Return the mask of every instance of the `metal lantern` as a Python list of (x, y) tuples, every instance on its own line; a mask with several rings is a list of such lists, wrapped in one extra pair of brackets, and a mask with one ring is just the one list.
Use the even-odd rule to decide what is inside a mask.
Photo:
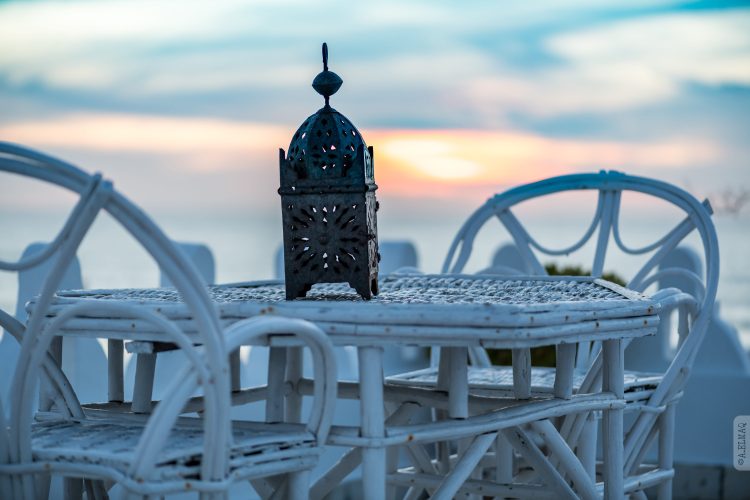
[(286, 295), (288, 300), (304, 297), (314, 284), (346, 282), (363, 298), (368, 300), (378, 293), (378, 252), (376, 218), (378, 204), (375, 198), (376, 186), (373, 175), (373, 148), (367, 147), (360, 133), (348, 119), (329, 105), (329, 98), (341, 87), (342, 79), (327, 68), (327, 44), (322, 46), (324, 70), (313, 81), (312, 87), (325, 98), (325, 106), (305, 120), (293, 136), (287, 155), (280, 148), (280, 189), (282, 209)]

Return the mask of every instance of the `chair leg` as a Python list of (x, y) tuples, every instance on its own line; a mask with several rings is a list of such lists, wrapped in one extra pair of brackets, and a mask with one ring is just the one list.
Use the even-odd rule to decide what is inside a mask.
[[(666, 409), (659, 418), (659, 440), (658, 461), (659, 469), (664, 470), (669, 470), (673, 469), (673, 453), (674, 439), (675, 417), (675, 403), (667, 404)], [(657, 496), (658, 500), (667, 500), (672, 498), (672, 478), (670, 478), (659, 485)]]
[[(386, 474), (391, 474), (397, 472), (401, 447), (397, 446), (392, 446), (387, 448), (386, 453)], [(386, 482), (386, 498), (395, 498), (396, 490), (395, 485)]]
[(0, 498), (13, 498), (14, 494), (13, 493), (13, 484), (10, 476), (4, 475), (6, 476), (0, 476)]
[(109, 498), (107, 485), (106, 485), (104, 480), (95, 480), (93, 482), (94, 498), (97, 500), (108, 500)]
[(80, 478), (69, 478), (67, 477), (63, 479), (64, 500), (81, 500), (83, 495), (83, 480)]
[[(470, 447), (473, 441), (473, 438), (469, 437), (461, 439), (457, 443), (457, 458), (463, 456)], [(469, 477), (471, 479), (482, 479), (482, 466), (477, 465), (472, 471)], [(480, 497), (474, 494), (462, 493), (460, 492), (456, 494), (456, 498), (464, 498), (467, 500), (481, 500)]]
[(51, 475), (49, 474), (39, 474), (35, 476), (35, 492), (37, 500), (44, 500), (49, 498)]
[(489, 447), (494, 443), (497, 433), (489, 433), (480, 435), (474, 438), (472, 442), (466, 449), (465, 453), (458, 459), (452, 472), (444, 477), (432, 497), (439, 500), (447, 500), (455, 497), (463, 484), (469, 477)]
[(300, 471), (289, 474), (287, 497), (291, 500), (307, 500), (308, 498), (310, 484), (309, 483), (309, 479), (310, 473), (308, 469), (303, 471)]

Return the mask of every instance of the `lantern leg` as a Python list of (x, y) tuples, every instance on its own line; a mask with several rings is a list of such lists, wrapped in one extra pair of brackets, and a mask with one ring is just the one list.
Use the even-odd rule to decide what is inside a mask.
[(312, 284), (298, 284), (291, 281), (287, 279), (286, 284), (286, 300), (293, 300), (301, 297), (305, 297), (308, 291), (312, 288)]
[(369, 277), (359, 278), (348, 282), (351, 287), (355, 289), (355, 290), (364, 300), (368, 300), (372, 299), (373, 293), (370, 286)]

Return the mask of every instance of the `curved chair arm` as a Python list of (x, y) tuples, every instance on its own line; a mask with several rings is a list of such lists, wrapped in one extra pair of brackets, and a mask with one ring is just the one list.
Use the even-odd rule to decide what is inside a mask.
[[(9, 463), (10, 458), (9, 451), (9, 440), (5, 415), (5, 411), (2, 404), (2, 399), (0, 399), (0, 466)], [(0, 474), (0, 495), (4, 498), (12, 498), (14, 493), (13, 490), (12, 479), (8, 475)]]
[(204, 416), (204, 453), (201, 465), (202, 476), (207, 479), (224, 479), (216, 477), (216, 470), (225, 471), (228, 457), (225, 446), (216, 446), (220, 437), (219, 428), (226, 428), (229, 424), (229, 394), (220, 392), (212, 373), (222, 373), (228, 379), (228, 373), (225, 367), (209, 367), (210, 357), (201, 355), (187, 336), (171, 321), (156, 312), (131, 304), (92, 302), (79, 303), (68, 308), (46, 325), (29, 355), (19, 359), (21, 383), (20, 391), (21, 399), (13, 407), (13, 422), (19, 422), (18, 427), (12, 435), (15, 439), (10, 448), (10, 456), (21, 462), (31, 461), (31, 402), (35, 380), (33, 375), (37, 372), (55, 334), (71, 319), (81, 315), (91, 314), (130, 317), (151, 323), (161, 330), (169, 340), (181, 348), (190, 362), (187, 372), (175, 379), (166, 399), (158, 405), (147, 424), (136, 448), (132, 467), (129, 474), (136, 478), (153, 470), (157, 454), (164, 445), (171, 429), (189, 397), (199, 385), (203, 385), (206, 404)]
[(668, 267), (652, 273), (649, 277), (641, 281), (635, 289), (642, 292), (652, 284), (665, 277), (677, 277), (686, 278), (693, 283), (700, 295), (697, 300), (702, 303), (706, 293), (705, 286), (701, 278), (691, 270), (677, 267)]
[(232, 352), (253, 339), (270, 335), (294, 335), (304, 341), (310, 349), (313, 357), (314, 381), (314, 400), (307, 428), (315, 434), (320, 444), (325, 444), (332, 421), (337, 393), (337, 371), (335, 357), (332, 344), (327, 335), (316, 325), (308, 321), (275, 316), (265, 315), (238, 322), (230, 326), (226, 331), (226, 339), (228, 351)]
[[(94, 174), (82, 192), (78, 201), (68, 217), (65, 223), (53, 240), (40, 252), (25, 256), (15, 262), (11, 262), (0, 260), (0, 270), (13, 271), (18, 271), (28, 269), (37, 265), (53, 256), (61, 247), (66, 239), (70, 236), (79, 220), (100, 188), (102, 178), (101, 174)], [(5, 163), (18, 164), (19, 172), (24, 163), (6, 159)]]
[[(42, 363), (42, 367), (45, 375), (50, 383), (50, 387), (56, 394), (52, 397), (56, 403), (59, 410), (65, 411), (67, 417), (83, 418), (84, 414), (79, 401), (69, 381), (58, 365), (48, 352)], [(0, 310), (0, 327), (4, 328), (20, 345), (23, 341), (23, 337), (25, 330), (25, 326), (15, 318), (4, 311)]]
[(685, 311), (690, 313), (693, 317), (697, 316), (700, 311), (700, 302), (697, 298), (690, 294), (685, 292), (680, 292), (656, 299), (659, 303), (660, 307), (659, 311), (660, 315), (666, 312), (670, 312), (678, 307)]

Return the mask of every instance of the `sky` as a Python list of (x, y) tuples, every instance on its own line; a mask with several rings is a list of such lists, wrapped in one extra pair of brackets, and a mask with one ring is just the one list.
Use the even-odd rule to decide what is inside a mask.
[[(611, 169), (672, 181), (699, 196), (739, 196), (750, 190), (750, 5), (742, 2), (681, 2), (638, 0), (619, 3), (586, 0), (518, 2), (464, 1), (303, 2), (293, 1), (118, 1), (0, 2), (0, 138), (52, 153), (91, 171), (103, 171), (120, 189), (148, 210), (209, 211), (277, 209), (278, 147), (287, 148), (296, 127), (323, 104), (309, 84), (321, 68), (321, 42), (329, 43), (329, 66), (345, 81), (330, 103), (352, 121), (375, 150), (375, 174), (380, 202), (429, 210), (447, 205), (478, 206), (484, 198), (514, 185), (560, 174)], [(56, 204), (56, 197), (30, 197), (8, 180), (0, 190), (0, 208), (37, 208)]]

